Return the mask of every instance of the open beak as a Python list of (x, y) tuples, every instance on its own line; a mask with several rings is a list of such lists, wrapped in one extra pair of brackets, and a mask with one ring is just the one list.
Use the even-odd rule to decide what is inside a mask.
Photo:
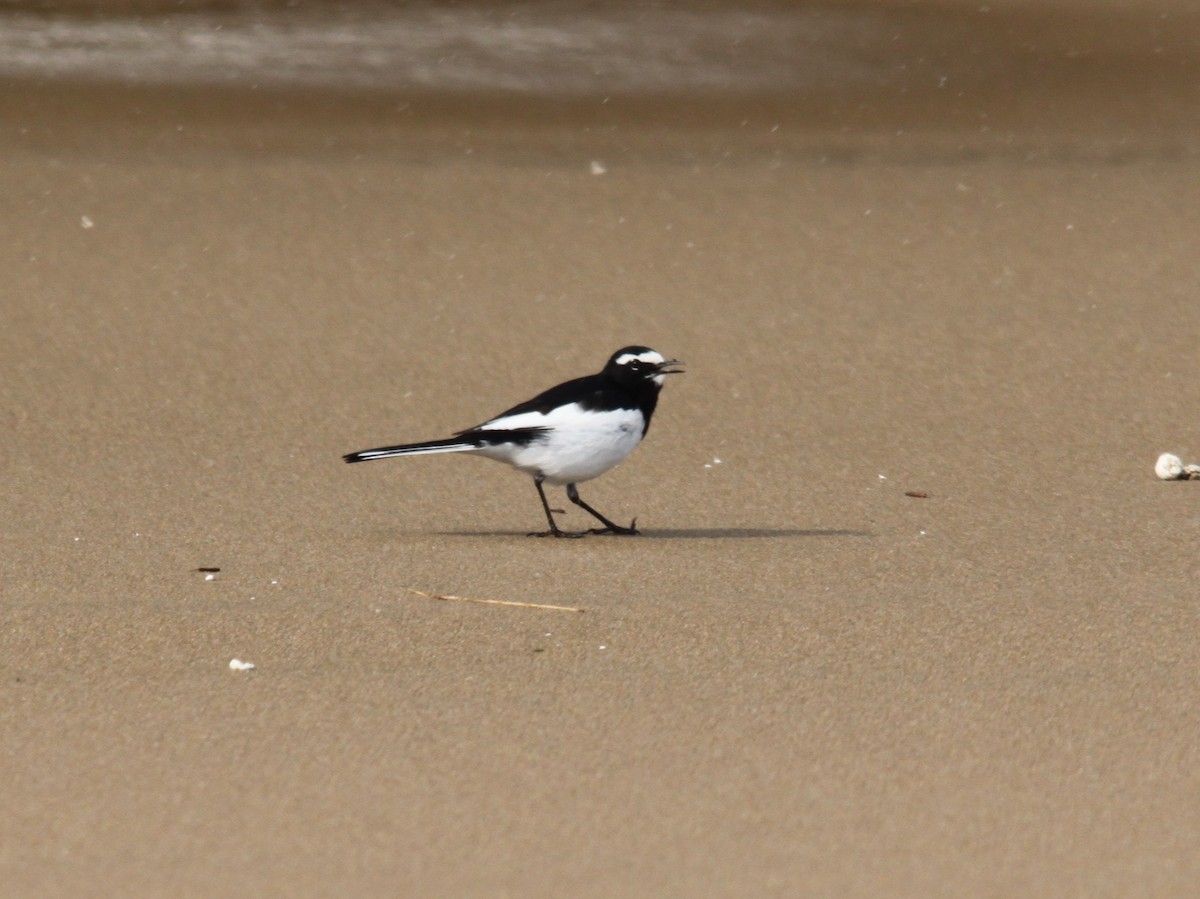
[(656, 374), (667, 374), (684, 373), (683, 368), (672, 368), (672, 366), (680, 366), (684, 364), (681, 360), (667, 360), (657, 366)]

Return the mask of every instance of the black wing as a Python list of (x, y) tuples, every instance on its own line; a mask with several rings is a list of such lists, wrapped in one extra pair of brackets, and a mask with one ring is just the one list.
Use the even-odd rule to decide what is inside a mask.
[(489, 419), (480, 425), (456, 433), (461, 435), (475, 432), (484, 425), (506, 417), (533, 412), (547, 414), (556, 407), (573, 403), (579, 404), (582, 408), (595, 411), (616, 408), (625, 408), (628, 401), (626, 397), (618, 397), (612, 390), (612, 384), (599, 373), (570, 380), (560, 384)]

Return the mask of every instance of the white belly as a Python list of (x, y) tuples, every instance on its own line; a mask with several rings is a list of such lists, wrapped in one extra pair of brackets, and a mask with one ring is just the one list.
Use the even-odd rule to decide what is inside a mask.
[(503, 420), (500, 424), (505, 428), (522, 427), (540, 427), (550, 429), (525, 447), (509, 444), (477, 450), (479, 454), (507, 463), (534, 476), (542, 475), (548, 483), (559, 485), (584, 482), (600, 475), (622, 462), (636, 447), (643, 437), (644, 419), (638, 410), (620, 410), (601, 412), (590, 412), (567, 406), (548, 415), (533, 413)]

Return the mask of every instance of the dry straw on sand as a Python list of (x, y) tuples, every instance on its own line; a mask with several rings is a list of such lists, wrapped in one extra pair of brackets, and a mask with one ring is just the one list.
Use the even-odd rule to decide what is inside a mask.
[(431, 593), (408, 587), (404, 587), (407, 592), (435, 600), (484, 604), (490, 605), (541, 609), (579, 613), (585, 612), (582, 608), (516, 601), (469, 597)]

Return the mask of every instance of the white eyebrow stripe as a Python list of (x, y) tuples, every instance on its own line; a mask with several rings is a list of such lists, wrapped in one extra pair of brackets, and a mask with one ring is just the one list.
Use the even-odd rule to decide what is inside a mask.
[(639, 354), (624, 354), (618, 357), (615, 361), (617, 365), (624, 365), (636, 360), (653, 364), (657, 363), (661, 363), (665, 361), (665, 357), (656, 351), (649, 351)]

